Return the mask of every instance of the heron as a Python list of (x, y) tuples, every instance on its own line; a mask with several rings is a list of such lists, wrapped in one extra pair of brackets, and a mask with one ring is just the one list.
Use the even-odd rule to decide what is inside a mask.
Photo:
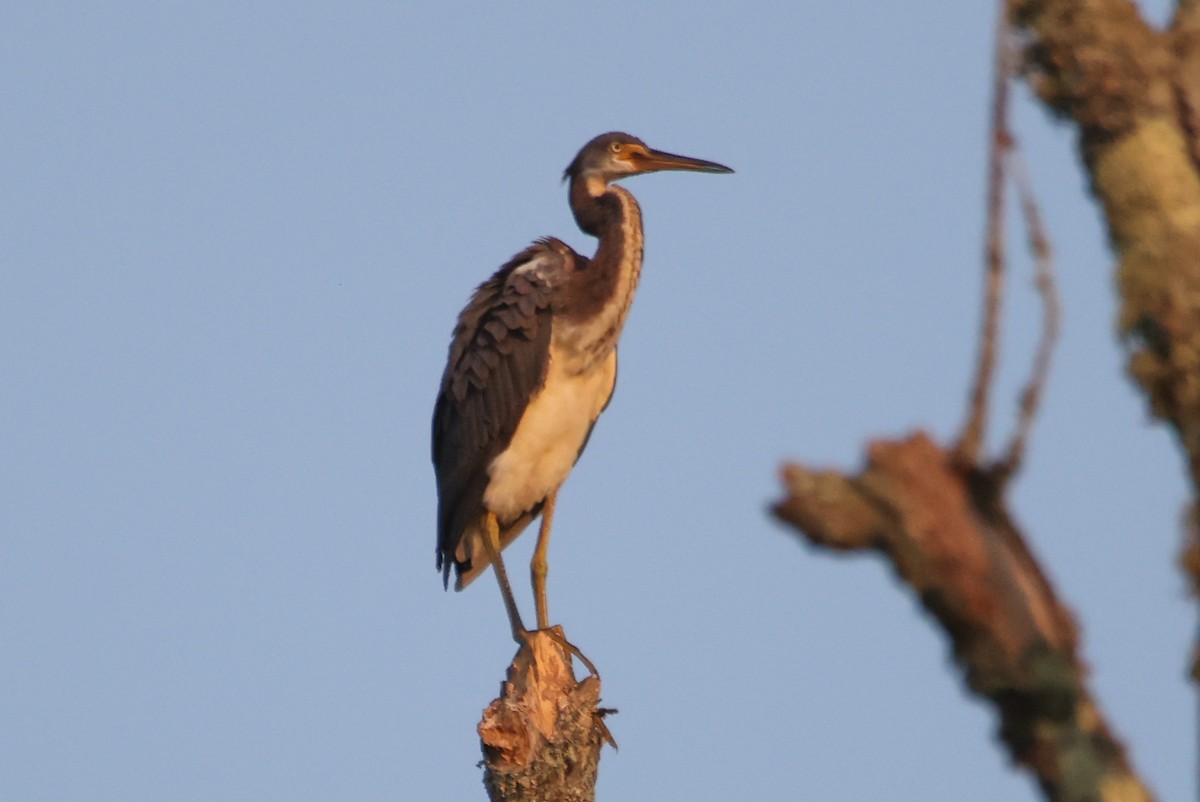
[(550, 629), (546, 592), (547, 554), (557, 494), (587, 444), (597, 419), (610, 402), (617, 376), (617, 345), (638, 285), (643, 259), (642, 211), (630, 191), (612, 182), (634, 175), (664, 170), (733, 173), (723, 164), (655, 150), (634, 136), (614, 131), (595, 137), (583, 147), (563, 173), (578, 228), (599, 241), (593, 257), (581, 255), (557, 238), (541, 238), (513, 257), (478, 287), (457, 319), (433, 415), (432, 454), (438, 491), (437, 564), (446, 587), (453, 566), (456, 590), (463, 590), (490, 565), (494, 566), (514, 638), (520, 643), (526, 633), (500, 553), (540, 514), (540, 527), (530, 566), (538, 630)]

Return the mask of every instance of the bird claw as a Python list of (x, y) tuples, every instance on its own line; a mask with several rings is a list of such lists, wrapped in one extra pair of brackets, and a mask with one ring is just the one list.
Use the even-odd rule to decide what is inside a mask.
[(563, 649), (578, 659), (587, 669), (590, 675), (598, 680), (600, 676), (594, 664), (585, 656), (581, 650), (567, 639), (560, 625), (555, 625), (544, 629), (530, 630), (521, 629), (514, 633), (516, 642), (524, 648), (530, 645), (530, 640), (533, 635), (544, 633), (558, 644)]

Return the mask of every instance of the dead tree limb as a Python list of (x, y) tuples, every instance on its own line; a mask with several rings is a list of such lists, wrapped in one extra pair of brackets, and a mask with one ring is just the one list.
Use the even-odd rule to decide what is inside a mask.
[(500, 695), (486, 708), (478, 728), (484, 755), (484, 782), (492, 802), (593, 802), (599, 759), (604, 742), (616, 746), (602, 718), (610, 711), (599, 708), (600, 682), (595, 673), (579, 682), (574, 676), (571, 657), (560, 632), (540, 631), (529, 632), (508, 670)]
[[(942, 448), (921, 432), (903, 441), (876, 441), (869, 445), (866, 468), (856, 477), (792, 465), (782, 471), (787, 496), (774, 507), (775, 515), (796, 527), (810, 543), (842, 551), (872, 550), (883, 553), (948, 635), (970, 689), (993, 704), (1000, 718), (1000, 736), (1015, 762), (1033, 772), (1048, 800), (1140, 802), (1152, 797), (1134, 771), (1088, 687), (1075, 619), (1056, 593), (1008, 511), (1005, 492), (1023, 457), (1049, 367), (1058, 325), (1058, 303), (1053, 281), (1050, 247), (1007, 121), (1007, 98), (1011, 72), (1008, 7), (1002, 7), (996, 35), (996, 65), (989, 174), (984, 316), (978, 360), (963, 433), (951, 449)], [(1014, 432), (1003, 457), (989, 463), (983, 455), (984, 432), (995, 363), (1005, 273), (1003, 204), (1005, 183), (1011, 179), (1017, 183), (1045, 312), (1042, 332), (1030, 378), (1022, 394)]]
[(1048, 799), (1128, 802), (1152, 798), (1131, 768), (1121, 744), (1113, 735), (1085, 681), (1086, 672), (1077, 651), (1078, 633), (1072, 616), (1034, 560), (997, 492), (1005, 483), (964, 463), (920, 432), (904, 441), (877, 441), (869, 445), (867, 466), (857, 477), (788, 465), (782, 473), (787, 495), (773, 510), (780, 519), (795, 526), (813, 544), (843, 551), (881, 551), (949, 635), (971, 690), (993, 703), (1001, 719), (1000, 734), (1014, 760), (1034, 772)]
[[(1119, 260), (1117, 278), (1121, 304), (1118, 329), (1128, 348), (1128, 370), (1146, 396), (1151, 413), (1170, 424), (1185, 452), (1194, 490), (1200, 491), (1200, 2), (1181, 0), (1169, 30), (1159, 31), (1146, 24), (1130, 0), (1008, 0), (1010, 18), (1027, 38), (1027, 80), (1045, 106), (1077, 127), (1080, 151), (1090, 176), (1092, 191), (1103, 207), (1110, 238)], [(1180, 562), (1200, 589), (1200, 559), (1193, 544)], [(1200, 662), (1192, 670), (1200, 679)]]

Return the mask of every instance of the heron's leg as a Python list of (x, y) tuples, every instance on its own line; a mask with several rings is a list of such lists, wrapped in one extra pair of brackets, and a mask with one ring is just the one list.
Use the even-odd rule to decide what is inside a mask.
[(499, 582), (511, 627), (514, 639), (521, 643), (525, 631), (507, 576), (501, 555), (500, 529), (497, 517), (494, 513), (490, 512), (485, 514), (483, 542)]
[(547, 498), (542, 509), (539, 535), (531, 563), (531, 575), (536, 607), (538, 629), (543, 630), (549, 627), (548, 605), (546, 594), (546, 580), (548, 569), (547, 554), (557, 491), (553, 491)]

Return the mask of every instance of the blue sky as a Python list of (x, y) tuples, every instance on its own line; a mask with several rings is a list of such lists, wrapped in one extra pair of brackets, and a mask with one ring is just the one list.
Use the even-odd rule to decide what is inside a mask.
[[(25, 800), (482, 799), (475, 725), (513, 651), (495, 582), (486, 577), (461, 594), (443, 592), (434, 564), (434, 490), (428, 421), (454, 317), (474, 286), (534, 237), (553, 233), (585, 251), (592, 243), (575, 229), (558, 176), (580, 146), (597, 132), (626, 129), (656, 147), (731, 164), (735, 176), (655, 175), (627, 182), (644, 207), (647, 243), (642, 286), (624, 335), (618, 392), (559, 501), (549, 575), (551, 614), (600, 667), (619, 751), (602, 759), (600, 799), (1017, 800), (1037, 797), (994, 744), (995, 716), (966, 696), (943, 639), (880, 560), (815, 553), (767, 518), (782, 460), (855, 470), (867, 439), (925, 429), (946, 441), (961, 421), (977, 331), (992, 3), (573, 4), (9, 4), (0, 14), (0, 264), (0, 454), (0, 797)], [(1056, 251), (1065, 312), (1063, 343), (1014, 502), (1016, 514), (1081, 622), (1097, 693), (1140, 770), (1164, 800), (1194, 795), (1194, 698), (1183, 678), (1195, 621), (1174, 563), (1187, 493), (1179, 451), (1126, 378), (1114, 327), (1113, 261), (1066, 129), (1018, 94), (1015, 115)], [(1017, 232), (992, 444), (1004, 442), (1039, 321), (1027, 261)], [(519, 580), (532, 543), (521, 539), (508, 560)]]

